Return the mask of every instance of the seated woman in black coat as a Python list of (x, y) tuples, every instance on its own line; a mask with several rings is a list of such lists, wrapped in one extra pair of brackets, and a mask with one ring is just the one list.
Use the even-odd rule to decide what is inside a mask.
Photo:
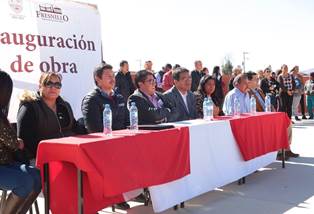
[(215, 95), (215, 80), (212, 76), (206, 75), (201, 78), (200, 83), (197, 90), (194, 93), (196, 100), (196, 107), (197, 113), (199, 118), (203, 118), (203, 102), (205, 97), (207, 97), (211, 98), (214, 104), (214, 110), (213, 115), (216, 116), (220, 116), (224, 115), (222, 111), (219, 107), (221, 105)]
[(53, 72), (46, 72), (41, 75), (39, 83), (39, 91), (36, 95), (26, 92), (21, 98), (21, 104), (18, 112), (17, 121), (17, 132), (19, 138), (23, 139), (25, 146), (25, 151), (28, 159), (32, 159), (36, 157), (37, 148), (40, 141), (46, 139), (57, 138), (87, 133), (84, 127), (79, 125), (75, 119), (70, 104), (62, 99), (60, 96), (62, 76)]

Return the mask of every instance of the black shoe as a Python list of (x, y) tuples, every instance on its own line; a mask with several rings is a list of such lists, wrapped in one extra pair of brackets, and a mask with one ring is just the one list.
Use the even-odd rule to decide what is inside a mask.
[(313, 119), (313, 116), (311, 116), (307, 119)]
[(308, 118), (304, 115), (303, 114), (302, 119), (306, 119), (305, 120)]
[(291, 152), (293, 151), (288, 150), (290, 151), (285, 151), (285, 156), (296, 158), (297, 158), (301, 155)]
[[(282, 153), (278, 153), (277, 156), (277, 158), (276, 159), (280, 161), (284, 160), (283, 159), (283, 157)], [(289, 160), (289, 156), (285, 155), (285, 161), (288, 161)]]
[(124, 210), (130, 209), (130, 205), (126, 202), (121, 202), (123, 203), (115, 204), (115, 208), (119, 209)]
[(140, 203), (145, 203), (146, 201), (145, 195), (143, 194), (138, 195), (136, 198), (135, 198), (132, 200)]
[(299, 116), (295, 116), (295, 120), (297, 121), (301, 121), (302, 120), (297, 117)]

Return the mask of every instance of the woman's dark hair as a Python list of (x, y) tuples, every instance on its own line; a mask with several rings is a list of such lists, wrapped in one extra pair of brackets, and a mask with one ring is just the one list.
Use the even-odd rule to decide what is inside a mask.
[(13, 87), (13, 82), (11, 78), (8, 73), (4, 72), (5, 71), (0, 70), (0, 118), (4, 119), (7, 123), (8, 122), (7, 119), (8, 110), (11, 96)]
[(216, 75), (220, 73), (220, 67), (219, 66), (215, 66), (213, 69), (213, 74), (217, 74)]
[(208, 75), (206, 75), (202, 77), (199, 84), (197, 91), (198, 92), (203, 95), (205, 96), (206, 94), (205, 87), (206, 83), (210, 80), (214, 80), (214, 81), (216, 80), (212, 77), (214, 76)]
[(147, 78), (147, 76), (152, 75), (155, 79), (155, 76), (150, 72), (146, 70), (141, 70), (137, 72), (135, 78), (135, 83), (137, 88), (139, 88), (139, 84), (137, 83), (141, 82), (144, 82)]

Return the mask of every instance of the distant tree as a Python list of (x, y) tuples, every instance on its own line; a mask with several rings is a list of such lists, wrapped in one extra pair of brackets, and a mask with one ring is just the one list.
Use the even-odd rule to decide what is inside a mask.
[(233, 66), (232, 63), (230, 59), (231, 58), (227, 56), (224, 58), (224, 62), (222, 66), (222, 70), (223, 74), (229, 75), (233, 74), (232, 73)]

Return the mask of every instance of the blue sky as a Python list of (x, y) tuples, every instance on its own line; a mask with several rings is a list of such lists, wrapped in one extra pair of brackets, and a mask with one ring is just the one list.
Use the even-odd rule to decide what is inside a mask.
[(247, 69), (253, 70), (262, 69), (271, 64), (274, 70), (284, 63), (291, 67), (298, 64), (302, 70), (314, 67), (313, 53), (314, 49), (314, 1), (308, 0), (200, 0), (134, 0), (130, 1), (124, 0), (107, 1), (97, 0), (81, 0), (85, 2), (94, 3), (98, 5), (102, 21), (102, 35), (105, 60), (117, 68), (120, 60), (125, 59), (129, 61), (132, 70), (139, 70), (141, 62), (149, 59), (154, 62), (154, 69), (158, 70), (166, 63), (178, 63), (191, 69), (195, 60), (200, 59), (211, 71), (213, 66), (222, 64), (224, 56), (229, 55), (234, 65), (242, 64), (242, 51), (249, 52), (246, 62)]

